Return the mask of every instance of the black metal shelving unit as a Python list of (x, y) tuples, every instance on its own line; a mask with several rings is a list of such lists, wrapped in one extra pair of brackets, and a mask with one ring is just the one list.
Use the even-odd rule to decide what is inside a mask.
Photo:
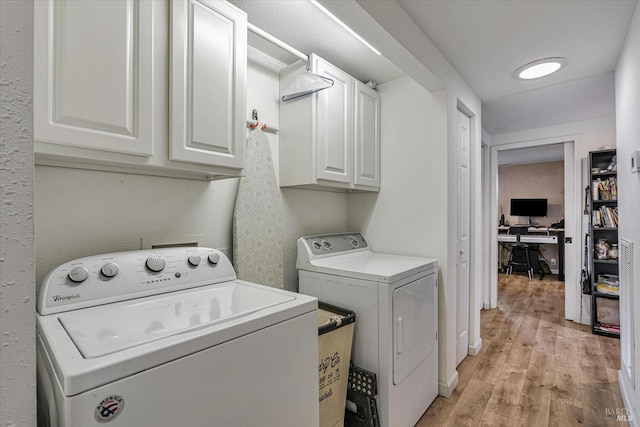
[[(605, 239), (609, 245), (618, 243), (617, 214), (617, 169), (609, 169), (617, 150), (597, 150), (589, 153), (589, 166), (591, 181), (590, 214), (590, 252), (592, 303), (592, 332), (595, 334), (619, 338), (619, 304), (615, 303), (619, 300), (619, 294), (602, 292), (597, 290), (598, 281), (600, 277), (606, 277), (610, 279), (618, 276), (618, 259), (613, 257), (599, 258), (596, 245), (600, 239)], [(607, 322), (601, 321), (604, 316), (603, 311), (597, 308), (605, 306), (612, 311), (617, 310), (618, 314), (617, 331), (610, 326), (617, 324), (610, 320), (616, 316), (609, 312)]]

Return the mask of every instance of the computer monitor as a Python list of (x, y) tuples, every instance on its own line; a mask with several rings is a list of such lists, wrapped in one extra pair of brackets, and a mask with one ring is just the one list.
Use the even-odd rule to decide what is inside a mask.
[(512, 216), (543, 217), (547, 216), (547, 199), (534, 199), (511, 199), (510, 214)]

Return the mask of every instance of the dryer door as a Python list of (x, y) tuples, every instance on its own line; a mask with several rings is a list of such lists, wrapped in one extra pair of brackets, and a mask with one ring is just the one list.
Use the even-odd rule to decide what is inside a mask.
[(394, 341), (393, 374), (393, 383), (398, 384), (419, 364), (432, 352), (437, 350), (436, 332), (437, 328), (436, 285), (436, 274), (434, 273), (396, 289), (393, 293), (393, 318), (394, 324), (393, 337)]

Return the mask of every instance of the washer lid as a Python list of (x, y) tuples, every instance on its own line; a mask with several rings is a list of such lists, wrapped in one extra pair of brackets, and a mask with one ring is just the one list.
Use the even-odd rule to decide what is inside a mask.
[(100, 306), (89, 311), (69, 312), (59, 316), (60, 322), (84, 358), (88, 359), (103, 356), (168, 336), (210, 327), (220, 323), (248, 315), (259, 310), (294, 300), (291, 296), (275, 293), (265, 289), (249, 287), (230, 282), (210, 287), (199, 292), (165, 296), (109, 306)]
[(115, 303), (105, 306), (87, 308), (71, 312), (37, 316), (37, 345), (40, 359), (53, 369), (65, 396), (71, 396), (161, 365), (199, 351), (219, 345), (317, 310), (317, 298), (238, 280), (170, 293)]
[(374, 253), (367, 250), (358, 252), (312, 260), (309, 262), (318, 272), (379, 282), (392, 283), (426, 270), (436, 267), (438, 262), (434, 259), (404, 256)]

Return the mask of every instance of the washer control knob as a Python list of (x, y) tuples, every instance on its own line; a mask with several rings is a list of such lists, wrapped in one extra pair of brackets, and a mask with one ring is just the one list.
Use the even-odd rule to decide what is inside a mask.
[(353, 248), (357, 248), (360, 246), (360, 242), (358, 241), (356, 237), (350, 235), (349, 237), (348, 235), (348, 240), (351, 245)]
[(322, 247), (327, 250), (330, 250), (332, 247), (331, 243), (329, 241), (325, 240), (323, 240), (322, 243)]
[(83, 267), (75, 267), (69, 272), (68, 276), (71, 281), (75, 283), (80, 283), (87, 279), (89, 274), (87, 269)]
[(321, 242), (317, 241), (314, 241), (312, 244), (313, 248), (318, 251), (320, 251), (322, 249), (322, 245)]
[(209, 262), (214, 265), (218, 263), (220, 259), (220, 255), (218, 253), (212, 252), (214, 253), (209, 254), (208, 259)]
[(189, 255), (188, 259), (188, 263), (193, 266), (197, 266), (199, 265), (201, 261), (201, 257), (198, 255)]
[(162, 256), (158, 255), (152, 255), (147, 258), (146, 262), (146, 266), (150, 271), (154, 272), (158, 272), (162, 271), (165, 267), (166, 263), (165, 259)]
[(101, 273), (106, 277), (110, 278), (115, 277), (118, 273), (119, 269), (118, 265), (112, 262), (110, 262), (104, 265), (103, 265), (101, 269)]

